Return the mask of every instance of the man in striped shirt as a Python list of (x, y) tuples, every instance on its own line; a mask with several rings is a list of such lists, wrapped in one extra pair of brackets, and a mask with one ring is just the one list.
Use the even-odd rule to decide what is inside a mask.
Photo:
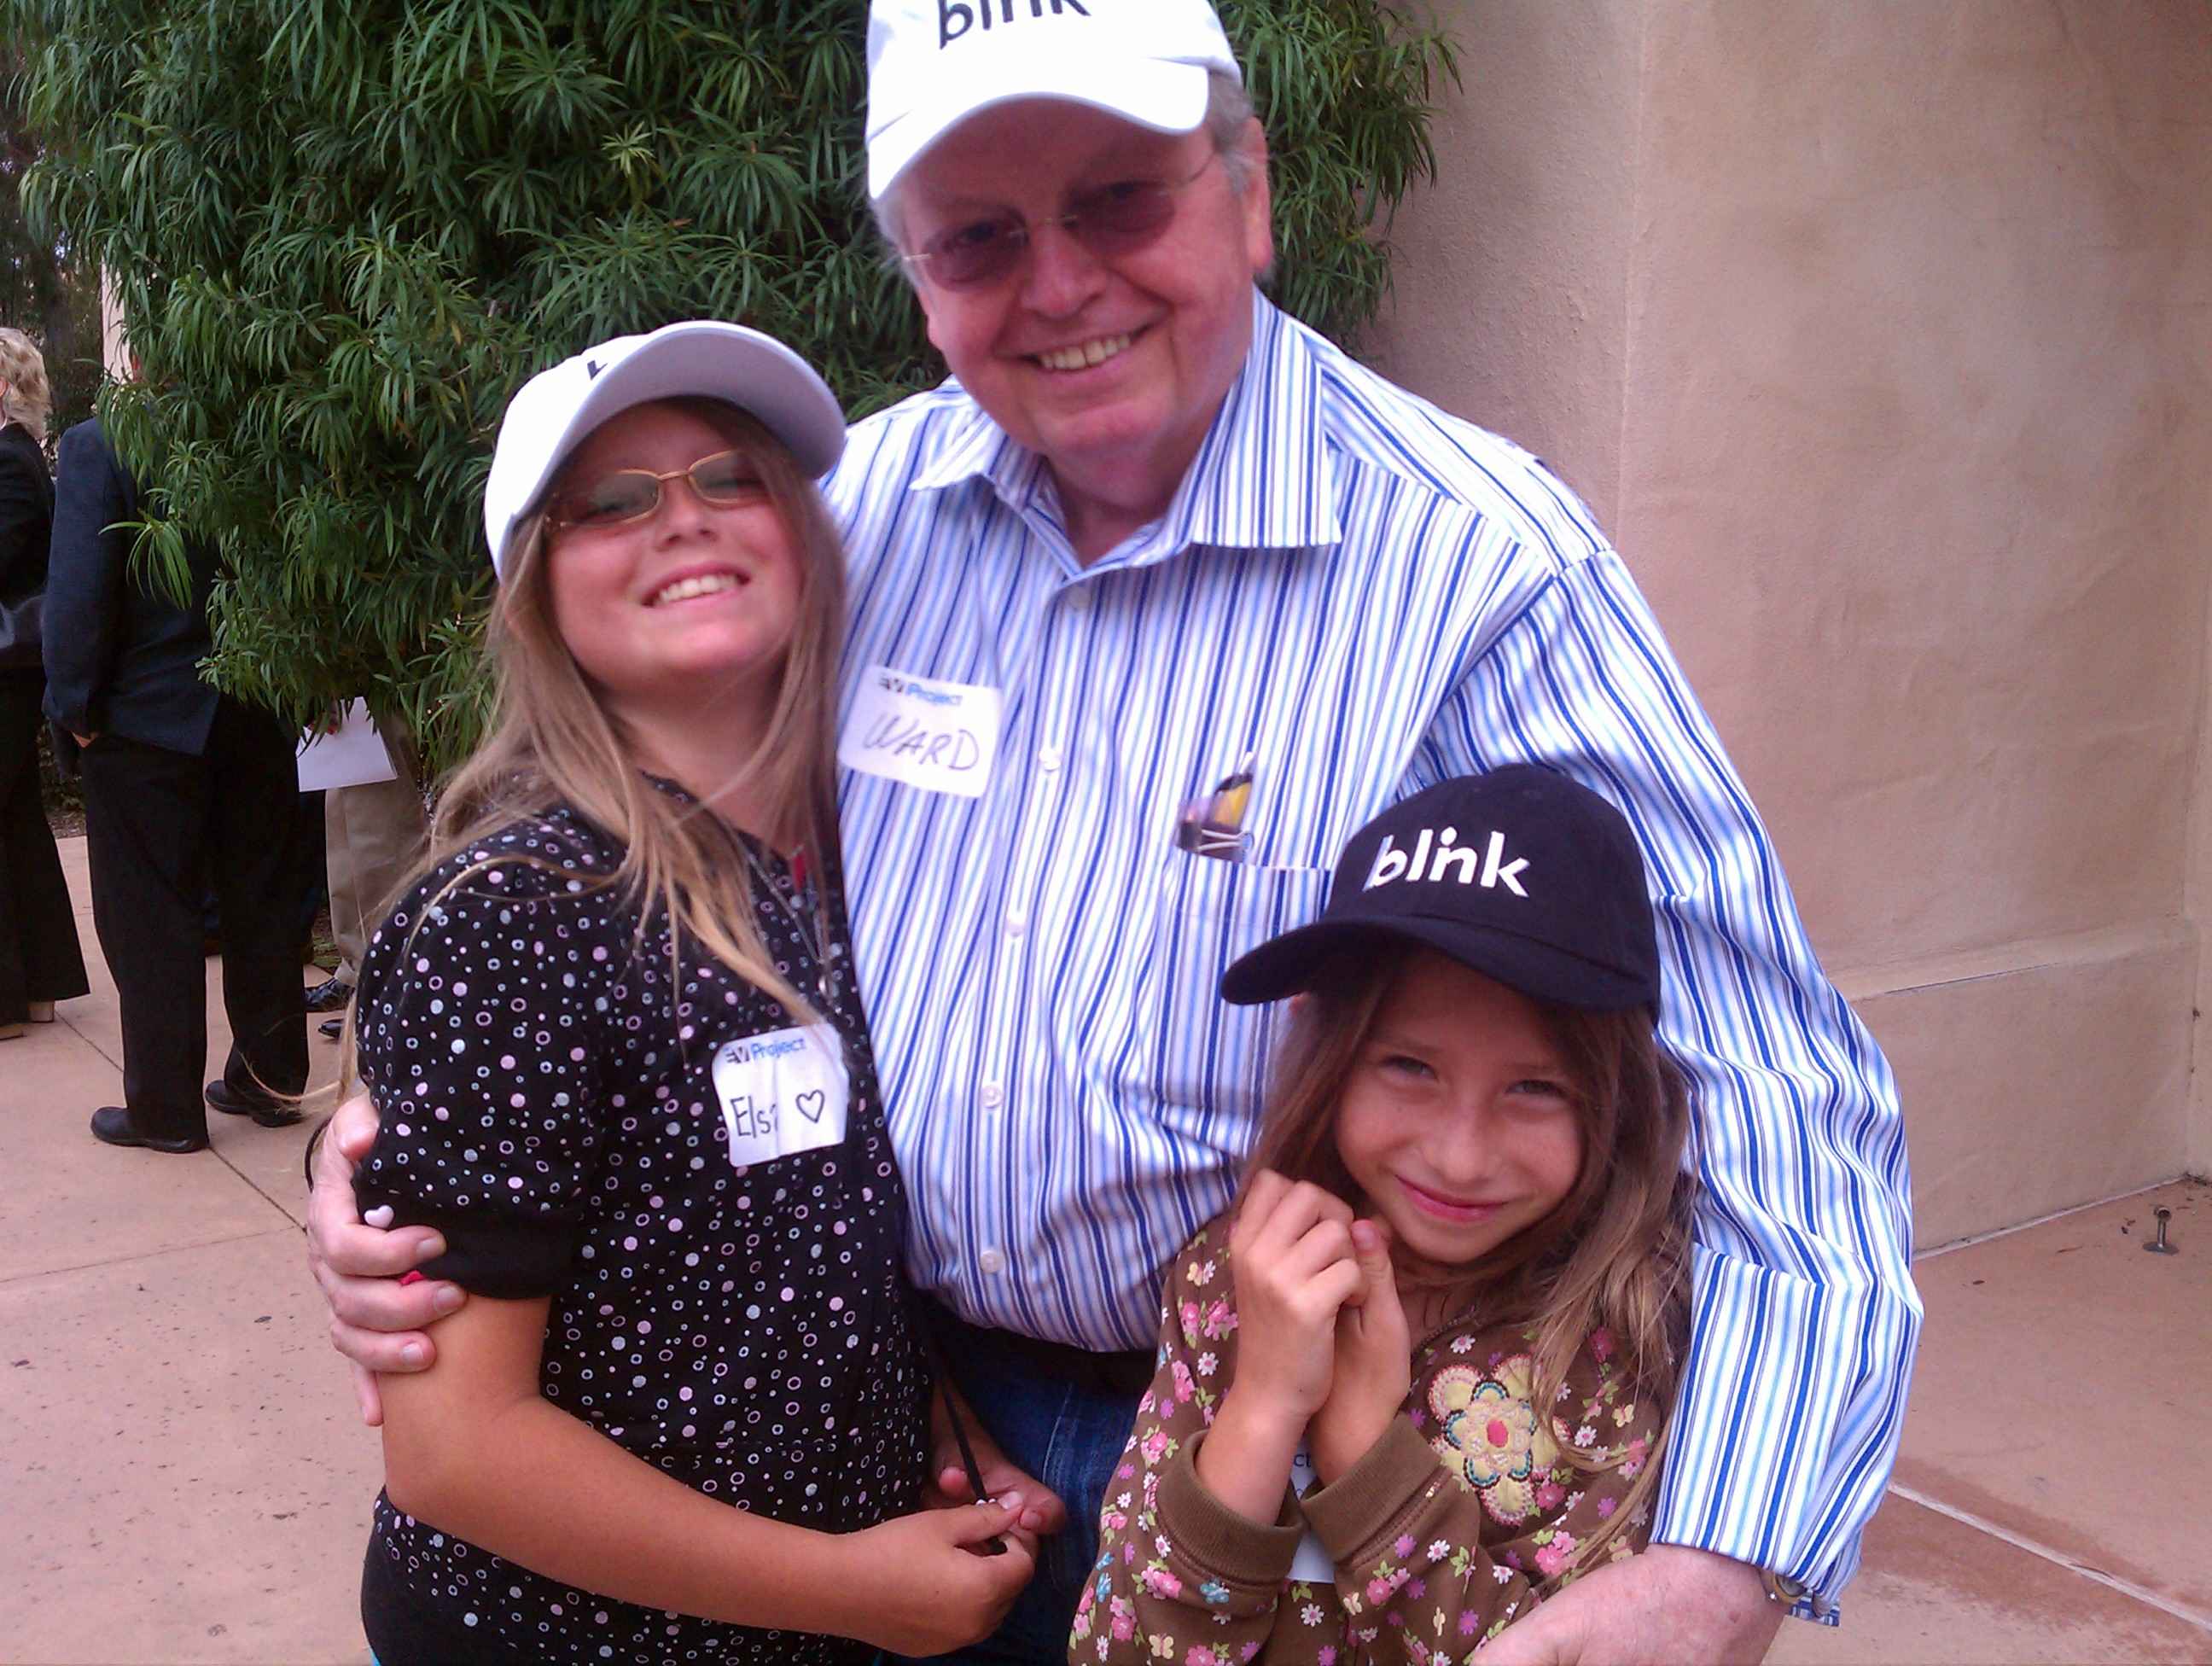
[[(1590, 1575), (1490, 1646), (1498, 1659), (1756, 1659), (1779, 1622), (1773, 1590), (1829, 1614), (1892, 1462), (1916, 1333), (1902, 1128), (1886, 1062), (1819, 970), (1759, 821), (1621, 562), (1573, 495), (1529, 456), (1389, 385), (1272, 307), (1254, 288), (1273, 256), (1265, 143), (1205, 0), (875, 0), (871, 16), (870, 191), (956, 380), (860, 424), (826, 489), (852, 552), (854, 611), (842, 716), (842, 822), (856, 945), (892, 1128), (913, 1199), (912, 1272), (942, 1311), (953, 1370), (1013, 1462), (1064, 1495), (1073, 1517), (991, 1658), (1057, 1658), (1095, 1541), (1096, 1511), (1148, 1370), (1163, 1264), (1231, 1196), (1259, 1106), (1268, 1018), (1214, 998), (1221, 968), (1252, 945), (1316, 913), (1343, 840), (1384, 805), (1445, 777), (1529, 760), (1566, 772), (1620, 806), (1641, 837), (1662, 927), (1668, 1043), (1697, 1081), (1702, 1195), (1692, 1340), (1650, 1553)], [(310, 1226), (340, 1318), (364, 1326), (426, 1323), (436, 1288), (345, 1278), (392, 1265), (326, 1186)], [(378, 1369), (419, 1368), (427, 1339), (339, 1325), (342, 1347)]]

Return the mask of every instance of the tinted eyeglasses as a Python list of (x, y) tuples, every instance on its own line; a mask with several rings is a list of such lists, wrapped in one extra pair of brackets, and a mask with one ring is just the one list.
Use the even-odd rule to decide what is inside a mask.
[(687, 468), (659, 473), (637, 469), (615, 471), (574, 489), (556, 492), (547, 501), (546, 514), (553, 525), (567, 527), (606, 528), (648, 517), (659, 508), (665, 482), (685, 477), (702, 502), (718, 508), (735, 508), (764, 500), (769, 491), (750, 457), (740, 450), (729, 450), (701, 459)]
[(951, 227), (928, 239), (917, 252), (901, 256), (905, 264), (921, 271), (937, 287), (950, 290), (977, 289), (1005, 280), (1019, 267), (1038, 228), (1049, 226), (1063, 228), (1097, 258), (1109, 259), (1136, 252), (1162, 237), (1175, 218), (1178, 195), (1220, 158), (1215, 151), (1190, 175), (1178, 182), (1140, 178), (1117, 181), (1074, 193), (1063, 214), (1031, 222), (1009, 210)]

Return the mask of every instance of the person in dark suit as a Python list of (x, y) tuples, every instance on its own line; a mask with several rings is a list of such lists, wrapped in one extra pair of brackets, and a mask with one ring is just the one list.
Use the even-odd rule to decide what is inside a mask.
[[(21, 1036), (26, 1022), (52, 1022), (55, 1002), (88, 994), (88, 987), (67, 886), (41, 802), (36, 746), (45, 678), (35, 640), (0, 647), (0, 1042)], [(51, 394), (41, 354), (21, 331), (0, 327), (0, 605), (27, 621), (27, 605), (46, 589), (53, 491), (40, 438), (45, 431)]]
[(95, 419), (70, 428), (61, 439), (45, 631), (47, 713), (81, 746), (94, 924), (119, 992), (126, 1104), (95, 1111), (92, 1132), (106, 1142), (182, 1153), (208, 1144), (201, 1081), (206, 1051), (201, 908), (204, 882), (211, 880), (221, 903), (223, 999), (235, 1040), (220, 1079), (205, 1085), (204, 1104), (274, 1127), (295, 1121), (307, 1070), (293, 853), (289, 838), (297, 788), (293, 736), (274, 716), (219, 693), (197, 671), (212, 645), (206, 611), (216, 570), (210, 550), (190, 548), (191, 595), (183, 607), (131, 569), (132, 532), (115, 526), (141, 518), (139, 492)]

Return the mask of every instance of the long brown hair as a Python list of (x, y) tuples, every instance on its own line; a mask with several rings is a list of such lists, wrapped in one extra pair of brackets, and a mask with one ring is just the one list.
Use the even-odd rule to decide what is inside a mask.
[[(575, 875), (589, 885), (614, 885), (639, 903), (639, 939), (655, 914), (665, 913), (674, 952), (686, 933), (727, 969), (774, 996), (801, 1024), (816, 1018), (811, 1004), (778, 973), (756, 927), (750, 863), (727, 825), (711, 809), (663, 793), (641, 775), (632, 739), (600, 700), (556, 630), (550, 599), (549, 552), (558, 541), (539, 514), (518, 525), (486, 632), (497, 686), (495, 715), (486, 739), (443, 786), (426, 854), (398, 893), (490, 833), (568, 804), (622, 845), (623, 859), (612, 877)], [(819, 882), (828, 884), (835, 842), (834, 721), (846, 599), (842, 546), (816, 489), (786, 447), (746, 412), (718, 399), (680, 398), (665, 402), (702, 418), (748, 454), (801, 556), (797, 619), (763, 733), (736, 782), (761, 809), (756, 832), (777, 850), (806, 852)], [(709, 688), (702, 696), (700, 721), (714, 721)], [(473, 865), (447, 884), (450, 890), (477, 871)]]
[[(1590, 1012), (1540, 1000), (1534, 1002), (1565, 1067), (1583, 1138), (1583, 1162), (1574, 1186), (1550, 1213), (1468, 1268), (1449, 1269), (1450, 1288), (1473, 1287), (1487, 1325), (1519, 1323), (1533, 1333), (1533, 1406), (1550, 1408), (1586, 1339), (1602, 1327), (1638, 1396), (1672, 1400), (1688, 1336), (1691, 1178), (1684, 1165), (1692, 1136), (1687, 1078), (1658, 1041), (1648, 1012)], [(1246, 1170), (1245, 1185), (1263, 1168), (1324, 1187), (1360, 1211), (1370, 1206), (1337, 1153), (1337, 1109), (1385, 1002), (1407, 965), (1402, 957), (1344, 954), (1293, 1006), (1273, 1062), (1260, 1134)], [(1656, 1450), (1620, 1510), (1577, 1551), (1580, 1566), (1628, 1522), (1659, 1474)], [(1579, 1468), (1602, 1468), (1605, 1460), (1562, 1439), (1559, 1449)]]

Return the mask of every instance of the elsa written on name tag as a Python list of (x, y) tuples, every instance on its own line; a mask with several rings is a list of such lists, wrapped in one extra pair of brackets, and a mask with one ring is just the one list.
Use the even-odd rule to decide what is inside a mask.
[(741, 1167), (842, 1143), (847, 1127), (848, 1079), (842, 1051), (833, 1031), (817, 1025), (789, 1028), (725, 1043), (715, 1054), (713, 1080), (728, 1133), (731, 1162)]
[(918, 678), (879, 666), (869, 668), (861, 679), (839, 745), (838, 759), (842, 766), (930, 791), (975, 798), (982, 794), (995, 759), (1000, 727), (1000, 696), (995, 688)]

